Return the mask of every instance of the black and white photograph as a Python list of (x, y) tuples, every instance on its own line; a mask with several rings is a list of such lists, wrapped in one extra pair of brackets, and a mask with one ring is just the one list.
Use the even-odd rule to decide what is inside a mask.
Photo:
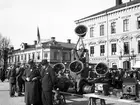
[(140, 0), (0, 0), (0, 105), (140, 105)]

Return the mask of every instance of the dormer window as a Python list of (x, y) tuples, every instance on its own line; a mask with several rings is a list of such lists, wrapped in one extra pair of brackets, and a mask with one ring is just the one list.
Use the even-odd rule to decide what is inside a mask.
[(25, 43), (22, 43), (20, 46), (22, 47), (19, 49), (24, 50), (25, 48)]

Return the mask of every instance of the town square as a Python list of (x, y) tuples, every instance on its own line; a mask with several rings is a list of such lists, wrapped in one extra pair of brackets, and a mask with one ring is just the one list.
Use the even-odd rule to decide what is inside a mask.
[(82, 0), (84, 1), (76, 0), (67, 1), (61, 0), (58, 1), (54, 0), (51, 1), (47, 0), (29, 0), (31, 1), (23, 0), (8, 0), (6, 1), (2, 0), (0, 6), (1, 15), (0, 26), (0, 105), (86, 105), (130, 105), (140, 105), (140, 0), (108, 0), (104, 1), (98, 0)]

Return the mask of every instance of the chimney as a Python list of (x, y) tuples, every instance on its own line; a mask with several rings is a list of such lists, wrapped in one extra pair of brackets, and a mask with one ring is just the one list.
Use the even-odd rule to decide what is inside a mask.
[(54, 41), (55, 41), (55, 37), (51, 37), (51, 40)]
[(10, 50), (14, 50), (14, 47), (10, 47)]
[(116, 0), (116, 6), (121, 5), (122, 4), (122, 0)]
[(35, 40), (34, 43), (34, 45), (37, 45), (37, 40)]
[(71, 44), (69, 43), (71, 43), (71, 39), (67, 39), (67, 43)]
[(26, 49), (28, 45), (27, 43), (24, 43), (24, 48)]

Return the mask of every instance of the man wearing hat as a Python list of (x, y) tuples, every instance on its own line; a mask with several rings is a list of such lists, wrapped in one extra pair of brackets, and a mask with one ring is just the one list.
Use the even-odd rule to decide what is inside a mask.
[(23, 95), (22, 92), (24, 84), (24, 81), (22, 77), (23, 74), (25, 69), (23, 64), (21, 64), (17, 73), (16, 79), (17, 81), (18, 92), (18, 96), (22, 96)]
[(31, 60), (27, 63), (29, 64), (27, 68), (25, 70), (22, 77), (24, 79), (25, 83), (25, 101), (26, 105), (32, 105), (30, 104), (36, 105), (40, 105), (41, 94), (39, 93), (41, 93), (40, 78), (40, 73), (38, 69), (36, 69), (35, 62), (34, 64), (33, 60)]
[(16, 66), (17, 65), (13, 64), (7, 74), (8, 80), (9, 78), (10, 88), (10, 97), (14, 97), (15, 96), (16, 84)]
[(47, 60), (42, 60), (42, 64), (41, 62), (42, 66), (41, 75), (42, 89), (42, 101), (43, 105), (53, 105), (52, 92), (54, 84), (56, 79), (55, 78), (55, 73), (51, 66), (49, 64)]

